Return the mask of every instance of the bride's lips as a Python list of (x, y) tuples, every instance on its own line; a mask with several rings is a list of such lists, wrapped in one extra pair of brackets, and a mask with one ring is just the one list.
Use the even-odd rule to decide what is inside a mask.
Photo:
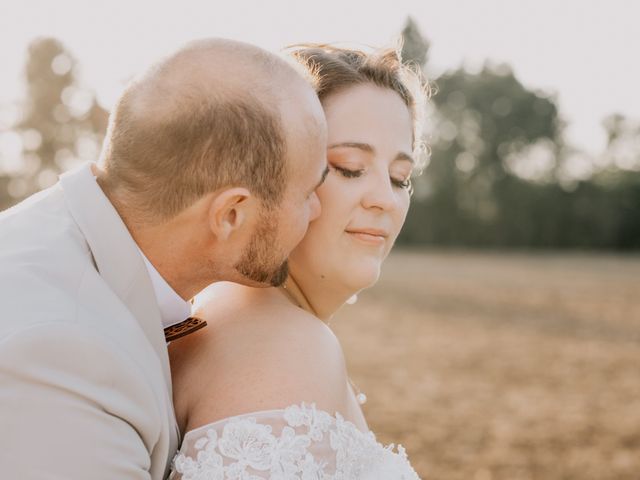
[(364, 243), (371, 245), (384, 245), (388, 236), (387, 232), (383, 230), (370, 228), (354, 229), (345, 230), (351, 237)]

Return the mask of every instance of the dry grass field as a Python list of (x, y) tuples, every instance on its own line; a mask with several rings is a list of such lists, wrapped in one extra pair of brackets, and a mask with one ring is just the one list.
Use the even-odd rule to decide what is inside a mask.
[(453, 480), (577, 480), (640, 479), (640, 256), (558, 253), (485, 253), (450, 251), (397, 251), (388, 258), (381, 280), (375, 287), (361, 294), (357, 304), (344, 307), (331, 324), (343, 344), (352, 379), (369, 397), (364, 409), (371, 428), (383, 443), (399, 442), (405, 446), (416, 470), (424, 479)]

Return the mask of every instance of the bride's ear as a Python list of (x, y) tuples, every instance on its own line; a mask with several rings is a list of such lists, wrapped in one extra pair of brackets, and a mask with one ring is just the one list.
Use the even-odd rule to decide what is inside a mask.
[(247, 221), (251, 216), (251, 211), (255, 200), (247, 188), (239, 187), (235, 187), (224, 190), (216, 195), (211, 202), (209, 209), (209, 224), (212, 231), (216, 238), (220, 240), (227, 240), (246, 225)]

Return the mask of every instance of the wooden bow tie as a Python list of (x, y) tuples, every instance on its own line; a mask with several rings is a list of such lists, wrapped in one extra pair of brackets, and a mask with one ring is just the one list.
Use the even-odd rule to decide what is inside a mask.
[(207, 325), (207, 322), (197, 317), (190, 317), (179, 323), (166, 328), (164, 330), (166, 342), (172, 341), (192, 333), (203, 328)]

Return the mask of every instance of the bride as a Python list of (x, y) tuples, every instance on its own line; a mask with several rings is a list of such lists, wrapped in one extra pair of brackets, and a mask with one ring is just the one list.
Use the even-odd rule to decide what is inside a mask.
[(211, 326), (169, 345), (176, 416), (185, 439), (174, 460), (170, 479), (418, 479), (402, 446), (382, 446), (370, 431), (360, 406), (367, 400), (349, 378), (341, 346), (330, 327), (331, 317), (352, 295), (378, 281), (381, 264), (389, 252), (403, 224), (409, 205), (411, 188), (410, 177), (418, 166), (419, 119), (423, 105), (418, 77), (401, 63), (398, 55), (393, 49), (372, 54), (321, 45), (299, 46), (292, 54), (314, 80), (328, 123), (328, 176), (317, 192), (322, 208), (321, 216), (311, 224), (305, 237), (289, 258), (289, 277), (281, 287), (262, 289), (227, 283), (214, 284), (196, 298), (196, 314)]

